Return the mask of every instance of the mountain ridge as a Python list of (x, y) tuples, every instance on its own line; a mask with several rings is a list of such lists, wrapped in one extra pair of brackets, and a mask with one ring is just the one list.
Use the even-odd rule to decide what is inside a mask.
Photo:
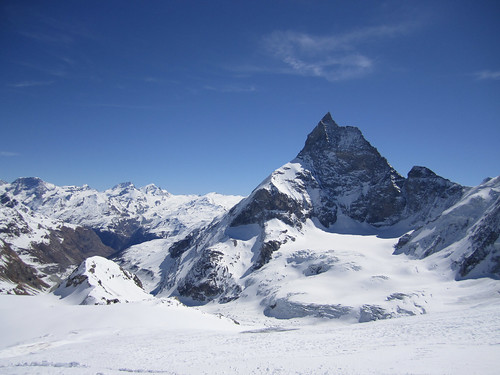
[(500, 278), (500, 178), (490, 179), (473, 188), (463, 186), (439, 176), (424, 166), (414, 166), (405, 177), (401, 176), (355, 126), (339, 126), (328, 112), (307, 136), (304, 146), (291, 161), (278, 168), (259, 184), (248, 197), (226, 197), (214, 194), (198, 197), (173, 195), (153, 185), (137, 188), (131, 183), (122, 183), (101, 193), (87, 187), (59, 187), (31, 178), (0, 186), (2, 209), (16, 207), (54, 221), (54, 225), (67, 225), (75, 230), (82, 225), (98, 234), (104, 243), (112, 244), (117, 253), (113, 259), (126, 270), (133, 272), (140, 278), (146, 291), (158, 297), (177, 297), (185, 304), (203, 306), (230, 314), (247, 314), (248, 310), (258, 315), (278, 319), (315, 318), (345, 319), (359, 322), (425, 313), (434, 307), (438, 298), (446, 298), (446, 288), (456, 288), (453, 283), (459, 280), (482, 277)]
[[(169, 237), (173, 240), (211, 221), (215, 217), (231, 207), (241, 197), (233, 196), (225, 196), (213, 193), (202, 196), (189, 195), (175, 196), (151, 184), (138, 189), (131, 183), (122, 183), (101, 192), (87, 186), (58, 186), (44, 181), (37, 177), (24, 177), (0, 186), (0, 237), (4, 244), (2, 253), (6, 263), (24, 270), (24, 281), (31, 293), (48, 288), (56, 283), (69, 272), (68, 267), (76, 266), (88, 256), (99, 255), (108, 257), (118, 254), (132, 245), (147, 241)], [(15, 278), (16, 282), (8, 284), (13, 279), (6, 277), (5, 290), (23, 292), (23, 278)], [(22, 256), (19, 260), (12, 256), (11, 250)], [(33, 273), (38, 275), (35, 284), (31, 280)], [(30, 288), (36, 285), (35, 291)]]
[(406, 179), (398, 174), (387, 161), (363, 136), (360, 130), (354, 127), (342, 127), (336, 124), (328, 112), (308, 136), (304, 147), (295, 159), (276, 170), (252, 191), (250, 195), (235, 206), (219, 221), (173, 245), (165, 262), (169, 271), (156, 293), (168, 295), (172, 293), (186, 299), (187, 303), (206, 303), (210, 301), (228, 302), (239, 298), (244, 292), (251, 274), (260, 272), (285, 247), (290, 247), (302, 237), (310, 224), (322, 231), (350, 235), (368, 234), (395, 238), (436, 218), (442, 212), (460, 200), (467, 188), (438, 176), (426, 167), (413, 167)]

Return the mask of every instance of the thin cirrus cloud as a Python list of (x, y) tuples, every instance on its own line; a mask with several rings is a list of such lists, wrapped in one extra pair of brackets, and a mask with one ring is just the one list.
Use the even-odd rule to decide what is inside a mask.
[(474, 74), (477, 80), (500, 80), (500, 71), (496, 71), (484, 70), (483, 71), (477, 72)]
[(18, 65), (24, 66), (23, 67), (31, 69), (53, 77), (61, 78), (66, 77), (68, 73), (66, 63), (66, 65), (58, 63), (53, 65), (54, 66), (43, 66), (39, 64), (35, 64), (23, 62)]
[(56, 33), (45, 33), (37, 32), (19, 31), (19, 33), (25, 37), (36, 41), (37, 42), (52, 44), (71, 44), (74, 42), (74, 38), (69, 35), (60, 32)]
[(203, 87), (205, 90), (217, 92), (222, 93), (248, 93), (257, 91), (256, 87), (254, 86), (211, 86), (207, 85)]
[(19, 156), (20, 154), (15, 152), (5, 151), (0, 151), (0, 156), (3, 157), (12, 157)]
[(6, 85), (9, 87), (16, 88), (26, 88), (38, 86), (46, 86), (50, 85), (54, 83), (54, 81), (23, 81), (21, 82), (14, 83)]
[(346, 33), (320, 36), (292, 31), (276, 31), (262, 38), (262, 45), (267, 54), (281, 63), (280, 73), (307, 76), (320, 77), (332, 82), (342, 80), (359, 78), (373, 71), (375, 61), (361, 51), (363, 44), (379, 39), (384, 39), (398, 36), (408, 32), (412, 26), (406, 25), (398, 25), (396, 26), (382, 26), (365, 28)]

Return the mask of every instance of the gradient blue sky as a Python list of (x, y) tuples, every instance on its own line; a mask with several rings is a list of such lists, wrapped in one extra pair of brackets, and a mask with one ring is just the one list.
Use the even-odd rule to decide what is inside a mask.
[(328, 110), (339, 125), (355, 125), (404, 177), (413, 165), (425, 165), (444, 177), (466, 185), (478, 185), (484, 177), (500, 175), (500, 1), (98, 1), (2, 1), (0, 5), (0, 179), (11, 181), (20, 176), (36, 176), (60, 185), (88, 185), (103, 190), (125, 180), (141, 186), (152, 182), (176, 194), (217, 192), (246, 195), (272, 171), (295, 157), (303, 146), (307, 135)]

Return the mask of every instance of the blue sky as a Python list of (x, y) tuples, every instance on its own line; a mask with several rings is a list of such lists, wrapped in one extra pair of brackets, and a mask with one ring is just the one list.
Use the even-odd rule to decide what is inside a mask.
[(0, 2), (0, 179), (11, 181), (20, 176), (37, 176), (59, 185), (88, 185), (103, 190), (125, 180), (140, 186), (153, 183), (176, 194), (217, 192), (246, 195), (272, 171), (295, 157), (303, 146), (307, 135), (328, 110), (339, 125), (355, 125), (404, 177), (413, 165), (425, 165), (444, 177), (466, 185), (478, 185), (484, 177), (500, 175), (500, 5), (499, 1), (53, 1), (5, 1)]

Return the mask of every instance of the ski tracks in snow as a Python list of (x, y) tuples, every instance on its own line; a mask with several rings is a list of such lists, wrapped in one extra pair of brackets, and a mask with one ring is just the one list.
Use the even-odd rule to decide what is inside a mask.
[[(266, 327), (258, 325), (227, 329), (222, 326), (216, 329), (209, 329), (206, 324), (215, 322), (200, 314), (198, 328), (142, 325), (134, 314), (141, 311), (130, 306), (124, 312), (133, 308), (128, 326), (116, 321), (116, 310), (87, 306), (81, 308), (82, 315), (86, 311), (86, 329), (78, 329), (74, 316), (57, 316), (53, 323), (64, 326), (64, 330), (54, 333), (41, 332), (29, 338), (25, 332), (23, 339), (4, 340), (6, 346), (0, 347), (0, 374), (5, 375), (36, 374), (86, 375), (149, 374), (187, 375), (192, 374), (277, 374), (362, 374), (398, 375), (403, 374), (427, 375), (460, 374), (497, 374), (500, 355), (500, 317), (498, 304), (476, 306), (468, 305), (445, 312), (357, 324), (347, 324), (329, 321), (286, 327)], [(111, 320), (97, 327), (90, 318), (92, 311), (100, 311)], [(160, 309), (161, 313), (168, 319), (168, 309)], [(16, 329), (21, 330), (26, 321), (20, 321)], [(178, 315), (169, 315), (170, 319), (179, 319)], [(156, 310), (144, 309), (145, 314)], [(53, 331), (53, 327), (47, 326), (48, 332)]]

